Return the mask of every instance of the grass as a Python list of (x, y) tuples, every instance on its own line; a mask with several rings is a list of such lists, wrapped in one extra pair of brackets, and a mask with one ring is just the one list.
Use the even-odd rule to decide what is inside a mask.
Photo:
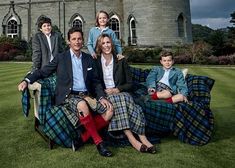
[(0, 168), (31, 168), (38, 167), (42, 168), (46, 167), (55, 168), (90, 167), (94, 168), (99, 167), (145, 167), (176, 168), (226, 168), (235, 167), (235, 105), (234, 101), (235, 97), (235, 67), (195, 66), (184, 65), (189, 68), (189, 73), (208, 76), (216, 80), (215, 84), (212, 90), (212, 95), (211, 108), (214, 113), (215, 119), (215, 130), (211, 142), (204, 146), (193, 146), (180, 142), (175, 136), (170, 136), (162, 139), (161, 143), (156, 145), (160, 148), (159, 153), (155, 155), (139, 153), (129, 146), (128, 147), (110, 148), (114, 155), (112, 158), (104, 158), (99, 155), (94, 145), (88, 144), (75, 153), (70, 149), (57, 146), (54, 150), (49, 150), (42, 138), (34, 131), (33, 124), (33, 111), (31, 110), (29, 118), (24, 117), (21, 110), (21, 94), (17, 90), (18, 83), (30, 68), (31, 64), (27, 63), (16, 63), (0, 62), (0, 151)]

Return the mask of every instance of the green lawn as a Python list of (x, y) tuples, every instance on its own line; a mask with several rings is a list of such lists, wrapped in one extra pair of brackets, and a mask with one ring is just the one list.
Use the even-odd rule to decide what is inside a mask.
[(33, 124), (33, 111), (31, 110), (29, 119), (24, 117), (21, 110), (21, 93), (17, 91), (17, 85), (27, 71), (29, 71), (31, 63), (14, 63), (0, 62), (0, 151), (0, 168), (15, 168), (19, 167), (26, 168), (53, 168), (78, 167), (82, 168), (91, 167), (147, 167), (170, 168), (218, 168), (222, 167), (227, 168), (235, 167), (235, 84), (235, 67), (230, 67), (222, 66), (218, 67), (212, 66), (183, 66), (189, 68), (189, 73), (208, 76), (212, 78), (216, 81), (212, 91), (212, 95), (211, 108), (214, 113), (216, 124), (214, 134), (210, 143), (202, 147), (188, 145), (179, 141), (173, 136), (162, 139), (161, 144), (156, 145), (160, 148), (159, 153), (154, 155), (139, 153), (129, 146), (117, 148), (113, 147), (110, 149), (114, 153), (114, 157), (110, 158), (101, 157), (96, 150), (95, 146), (89, 144), (82, 148), (78, 151), (73, 153), (71, 149), (56, 146), (54, 150), (49, 150), (42, 138), (34, 131)]

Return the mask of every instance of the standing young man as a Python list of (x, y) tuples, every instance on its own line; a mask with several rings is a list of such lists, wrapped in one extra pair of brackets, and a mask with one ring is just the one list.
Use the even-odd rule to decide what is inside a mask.
[(52, 28), (51, 19), (47, 17), (41, 17), (38, 22), (38, 26), (39, 32), (38, 32), (33, 36), (32, 41), (32, 49), (33, 55), (32, 53), (33, 69), (32, 67), (33, 70), (40, 69), (51, 61), (52, 61), (55, 56), (59, 53), (63, 52), (64, 48), (63, 48), (61, 35), (59, 33), (52, 31)]

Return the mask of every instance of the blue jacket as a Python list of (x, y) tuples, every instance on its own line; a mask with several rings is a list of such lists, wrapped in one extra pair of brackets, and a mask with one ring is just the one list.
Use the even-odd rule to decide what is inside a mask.
[[(174, 93), (180, 93), (186, 96), (188, 95), (188, 91), (186, 83), (184, 79), (184, 77), (182, 71), (178, 68), (172, 67), (169, 74), (169, 82), (170, 86)], [(146, 83), (148, 88), (156, 88), (156, 82), (159, 82), (163, 76), (165, 72), (163, 68), (164, 67), (159, 66), (155, 66), (150, 72), (148, 76), (147, 75)]]
[(109, 28), (107, 26), (102, 32), (101, 29), (97, 27), (94, 27), (90, 29), (89, 34), (87, 45), (88, 49), (90, 53), (91, 54), (95, 53), (95, 49), (97, 38), (98, 38), (100, 34), (105, 33), (103, 34), (108, 34), (112, 39), (117, 54), (121, 54), (122, 52), (122, 50), (120, 42), (117, 38), (115, 32)]

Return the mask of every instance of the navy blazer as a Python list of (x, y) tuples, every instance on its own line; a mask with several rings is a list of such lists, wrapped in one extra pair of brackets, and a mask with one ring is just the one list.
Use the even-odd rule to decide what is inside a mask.
[[(70, 94), (73, 87), (73, 79), (72, 64), (70, 50), (69, 50), (57, 55), (49, 64), (44, 66), (43, 68), (30, 73), (26, 76), (30, 81), (30, 83), (32, 83), (39, 79), (45, 78), (56, 72), (56, 80), (55, 103), (57, 105), (62, 104), (64, 101), (68, 96)], [(85, 82), (86, 87), (89, 93), (94, 96), (97, 96), (98, 100), (101, 96), (105, 96), (101, 83), (99, 79), (94, 73), (94, 61), (92, 57), (88, 54), (82, 52), (83, 77)]]
[[(117, 55), (113, 56), (113, 77), (115, 85), (115, 87), (119, 89), (120, 92), (124, 91), (129, 92), (127, 91), (131, 91), (132, 87), (132, 77), (129, 66), (127, 63), (125, 58), (118, 60), (116, 56)], [(105, 85), (103, 78), (103, 73), (101, 60), (101, 56), (98, 56), (96, 63), (98, 70), (100, 79), (102, 82), (103, 89), (104, 88), (106, 88)]]

